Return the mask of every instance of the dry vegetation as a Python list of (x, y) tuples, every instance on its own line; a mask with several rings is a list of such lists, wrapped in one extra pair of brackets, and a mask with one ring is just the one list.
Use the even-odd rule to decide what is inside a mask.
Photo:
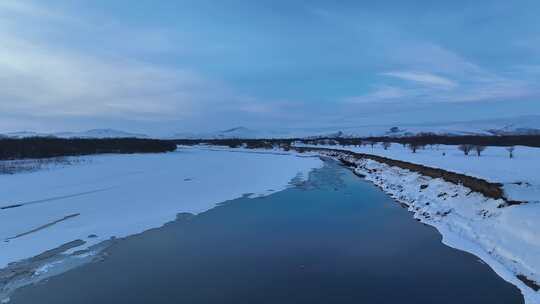
[(40, 170), (47, 169), (54, 166), (67, 166), (80, 163), (87, 160), (75, 157), (53, 157), (55, 158), (37, 159), (9, 160), (0, 161), (0, 175), (7, 174), (12, 174), (24, 172), (31, 172)]

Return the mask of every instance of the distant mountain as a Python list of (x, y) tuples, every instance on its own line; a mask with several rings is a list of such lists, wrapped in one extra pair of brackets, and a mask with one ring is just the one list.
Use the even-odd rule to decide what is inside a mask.
[[(364, 127), (344, 128), (340, 131), (333, 128), (313, 129), (300, 129), (284, 130), (276, 129), (271, 131), (261, 130), (255, 130), (244, 127), (237, 127), (225, 130), (215, 132), (197, 133), (179, 133), (167, 138), (182, 139), (257, 139), (300, 138), (310, 139), (333, 138), (347, 138), (356, 137), (379, 136), (408, 136), (428, 131), (421, 129), (410, 130), (408, 129), (395, 129), (392, 131), (386, 126), (362, 126)], [(443, 132), (446, 134), (449, 132)]]
[(93, 129), (88, 131), (80, 132), (67, 132), (55, 133), (51, 135), (62, 138), (146, 138), (149, 136), (142, 134), (130, 133), (122, 131), (111, 129)]
[(37, 137), (46, 137), (51, 136), (50, 134), (33, 132), (31, 131), (21, 131), (17, 132), (11, 132), (3, 134), (2, 135), (9, 138), (18, 138)]
[(172, 136), (173, 138), (188, 139), (250, 139), (273, 138), (282, 138), (279, 132), (273, 131), (268, 132), (264, 131), (255, 130), (240, 126), (229, 129), (213, 132), (191, 133), (178, 133)]
[(399, 137), (417, 135), (423, 133), (430, 133), (440, 135), (456, 136), (473, 135), (540, 135), (540, 116), (535, 115), (527, 116), (509, 118), (457, 122), (422, 124), (407, 124), (390, 126), (378, 125), (371, 125), (352, 127), (340, 128), (343, 132), (342, 137), (390, 136)]
[(487, 131), (495, 135), (540, 135), (540, 116), (528, 116), (526, 117), (522, 117), (518, 120), (511, 120), (501, 121), (504, 125), (501, 127), (496, 127), (488, 129)]
[(3, 136), (11, 138), (45, 137), (68, 138), (147, 138), (147, 136), (143, 134), (139, 134), (131, 133), (126, 132), (112, 129), (94, 129), (90, 130), (81, 132), (69, 132), (47, 133), (29, 132), (31, 131), (12, 132), (3, 134)]
[(215, 135), (220, 138), (255, 138), (260, 137), (261, 133), (255, 130), (252, 130), (245, 127), (236, 127), (230, 129), (219, 132), (219, 133)]
[[(422, 133), (431, 133), (439, 135), (451, 135), (455, 136), (468, 135), (540, 135), (540, 115), (525, 116), (510, 118), (441, 123), (377, 125), (350, 125), (346, 126), (340, 125), (322, 127), (302, 128), (288, 128), (284, 127), (268, 129), (255, 129), (241, 126), (213, 132), (195, 132), (177, 133), (171, 136), (159, 137), (165, 139), (251, 139), (306, 138), (314, 139), (321, 138), (336, 138), (392, 136), (396, 137), (413, 136)], [(0, 134), (0, 137), (22, 138), (29, 137), (90, 138), (148, 138), (148, 135), (132, 133), (111, 129), (94, 129), (82, 132), (71, 132), (43, 133), (27, 131)]]
[(442, 125), (442, 127), (451, 133), (455, 133), (461, 135), (536, 135), (540, 135), (540, 116), (534, 115), (526, 116), (510, 118), (483, 120), (450, 124)]

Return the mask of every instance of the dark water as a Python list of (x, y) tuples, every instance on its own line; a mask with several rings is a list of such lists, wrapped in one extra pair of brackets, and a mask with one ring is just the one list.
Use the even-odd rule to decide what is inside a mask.
[(11, 297), (14, 303), (253, 303), (523, 303), (518, 289), (503, 281), (489, 268), (472, 255), (452, 249), (441, 244), (441, 237), (434, 229), (414, 221), (409, 213), (376, 188), (354, 176), (350, 171), (331, 163), (323, 169), (313, 172), (308, 182), (264, 198), (253, 199), (243, 198), (232, 201), (198, 216), (186, 217), (163, 227), (118, 242), (107, 250), (109, 256), (102, 262), (92, 263), (53, 278), (46, 282), (20, 290)]

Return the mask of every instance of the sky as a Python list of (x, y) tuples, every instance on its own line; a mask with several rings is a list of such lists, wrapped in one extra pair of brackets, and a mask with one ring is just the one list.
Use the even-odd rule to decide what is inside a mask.
[(540, 1), (410, 1), (234, 0), (137, 0), (50, 0), (44, 1), (0, 0), (0, 133), (14, 131), (76, 131), (95, 128), (113, 128), (149, 134), (218, 130), (241, 126), (252, 128), (299, 128), (387, 124), (391, 125), (467, 121), (540, 115)]

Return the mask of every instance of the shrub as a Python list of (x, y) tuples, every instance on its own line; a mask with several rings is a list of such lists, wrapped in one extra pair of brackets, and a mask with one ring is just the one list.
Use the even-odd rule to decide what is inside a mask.
[(411, 143), (408, 145), (409, 149), (413, 152), (411, 153), (416, 153), (418, 149), (422, 149), (423, 147), (423, 145), (418, 143)]
[(478, 157), (480, 157), (482, 152), (487, 148), (484, 146), (479, 145), (475, 145), (474, 148), (474, 149), (476, 152)]
[(469, 155), (470, 151), (473, 149), (473, 145), (467, 144), (462, 144), (458, 146), (458, 149), (464, 153), (464, 155)]
[(509, 146), (511, 147), (507, 147), (506, 149), (509, 153), (509, 158), (512, 158), (510, 159), (514, 158), (514, 153), (515, 147), (513, 146)]

